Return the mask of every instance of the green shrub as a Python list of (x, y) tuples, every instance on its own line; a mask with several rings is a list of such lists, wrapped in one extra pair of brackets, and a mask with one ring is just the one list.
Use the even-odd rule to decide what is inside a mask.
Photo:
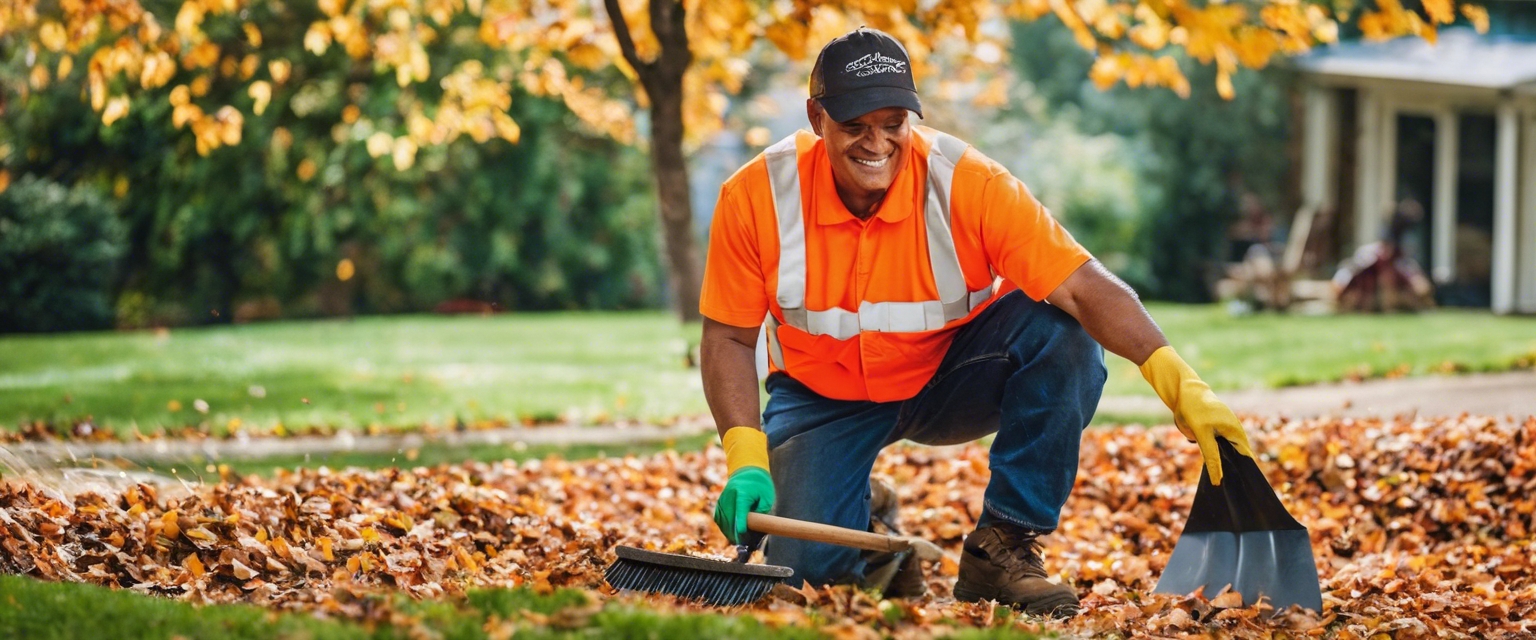
[(70, 188), (49, 180), (28, 175), (0, 194), (0, 332), (24, 332), (79, 330), (110, 328), (114, 317), (112, 292), (126, 244), (124, 228), (116, 216), (115, 207), (97, 190), (84, 184)]

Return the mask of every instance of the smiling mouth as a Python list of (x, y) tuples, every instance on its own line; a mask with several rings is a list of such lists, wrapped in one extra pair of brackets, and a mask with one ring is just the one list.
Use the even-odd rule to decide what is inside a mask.
[(850, 157), (851, 160), (862, 165), (874, 168), (880, 168), (884, 166), (889, 162), (891, 156), (887, 156), (879, 160), (866, 160), (854, 157)]

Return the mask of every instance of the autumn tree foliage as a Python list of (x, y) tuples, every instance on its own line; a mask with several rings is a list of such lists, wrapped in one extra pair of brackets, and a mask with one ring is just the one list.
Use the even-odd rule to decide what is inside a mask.
[[(1180, 59), (1213, 66), (1220, 95), (1232, 96), (1232, 75), (1240, 67), (1263, 68), (1277, 56), (1299, 53), (1336, 39), (1340, 22), (1355, 21), (1368, 39), (1416, 35), (1433, 40), (1437, 28), (1464, 18), (1485, 29), (1486, 11), (1454, 0), (1426, 0), (1412, 10), (1393, 0), (1357, 8), (1354, 2), (1135, 0), (841, 0), (320, 0), (259, 4), (250, 0), (13, 0), (0, 7), (0, 42), (25, 48), (33, 88), (60, 82), (80, 85), (81, 96), (108, 126), (126, 117), (135, 96), (149, 94), (166, 103), (169, 126), (194, 138), (200, 154), (243, 143), (246, 119), (303, 90), (293, 75), (292, 51), (267, 47), (270, 36), (246, 18), (254, 9), (312, 17), (302, 35), (304, 55), (321, 56), (344, 52), (359, 74), (391, 75), (401, 90), (389, 113), (338, 121), (338, 138), (366, 126), (369, 152), (409, 170), (421, 150), (464, 139), (519, 141), (522, 129), (508, 112), (515, 90), (559, 99), (587, 125), (618, 140), (649, 146), (674, 301), (681, 318), (696, 319), (700, 261), (688, 196), (687, 152), (719, 128), (731, 94), (739, 92), (759, 57), (774, 50), (793, 59), (805, 59), (832, 37), (862, 24), (888, 31), (909, 46), (916, 76), (948, 83), (984, 82), (1003, 60), (1008, 30), (992, 27), (1007, 19), (1028, 21), (1054, 14), (1096, 58), (1089, 75), (1098, 86), (1164, 87), (1182, 95), (1190, 89)], [(426, 52), (434, 43), (478, 41), (494, 53), (483, 58), (435, 61)], [(977, 99), (997, 101), (1005, 93), (995, 77)], [(214, 83), (238, 83), (243, 91), (209, 94)], [(637, 127), (636, 110), (648, 113), (647, 126)]]

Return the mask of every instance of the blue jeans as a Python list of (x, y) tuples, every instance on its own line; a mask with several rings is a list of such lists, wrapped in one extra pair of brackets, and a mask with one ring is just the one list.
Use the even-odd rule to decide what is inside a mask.
[[(936, 374), (914, 398), (898, 402), (844, 401), (825, 398), (784, 374), (772, 374), (766, 384), (770, 396), (763, 418), (770, 449), (770, 465), (777, 496), (775, 515), (864, 531), (871, 525), (869, 475), (879, 450), (902, 439), (930, 445), (960, 444), (997, 433), (990, 450), (991, 478), (984, 495), (984, 509), (978, 527), (1002, 520), (1041, 532), (1052, 531), (1075, 480), (1081, 435), (1096, 409), (1106, 378), (1102, 349), (1069, 314), (1015, 291), (1000, 299), (958, 331)], [(866, 567), (858, 549), (769, 536), (765, 546), (766, 563), (794, 568), (792, 583), (858, 582)]]

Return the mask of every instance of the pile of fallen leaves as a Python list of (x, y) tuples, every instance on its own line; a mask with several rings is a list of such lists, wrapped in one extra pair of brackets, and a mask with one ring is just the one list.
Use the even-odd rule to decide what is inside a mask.
[[(1170, 428), (1091, 429), (1084, 436), (1078, 481), (1057, 533), (1045, 538), (1047, 570), (1078, 589), (1084, 613), (1066, 622), (1024, 619), (991, 605), (957, 604), (949, 597), (958, 566), (947, 560), (929, 566), (929, 596), (893, 602), (845, 586), (771, 596), (740, 611), (773, 624), (800, 624), (813, 618), (847, 635), (924, 636), (951, 625), (1012, 625), (1086, 635), (1170, 636), (1215, 633), (1264, 638), (1283, 629), (1297, 635), (1527, 637), (1536, 630), (1536, 579), (1531, 562), (1536, 508), (1536, 418), (1522, 422), (1465, 416), (1447, 419), (1251, 421), (1247, 425), (1271, 481), (1294, 515), (1310, 529), (1325, 599), (1322, 613), (1221, 606), (1233, 599), (1151, 595), (1185, 520), (1199, 471), (1197, 451)], [(220, 483), (169, 490), (140, 485), (118, 495), (66, 497), (33, 483), (11, 482), (0, 489), (0, 571), (112, 585), (199, 602), (247, 602), (369, 619), (367, 594), (400, 591), (430, 599), (477, 586), (581, 587), (600, 600), (636, 600), (656, 609), (701, 610), (702, 606), (664, 597), (611, 593), (600, 580), (617, 544), (718, 557), (729, 548), (710, 520), (711, 502), (723, 481), (723, 455), (711, 451), (571, 462), (558, 460), (377, 471), (309, 470), (268, 479), (227, 477)], [(875, 472), (895, 481), (904, 527), (956, 553), (978, 514), (989, 473), (984, 448), (893, 447), (880, 458)]]

